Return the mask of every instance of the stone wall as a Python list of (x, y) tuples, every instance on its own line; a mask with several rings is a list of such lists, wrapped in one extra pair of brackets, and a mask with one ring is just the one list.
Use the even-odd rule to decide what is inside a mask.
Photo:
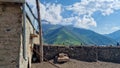
[(120, 47), (98, 47), (97, 50), (98, 48), (97, 52), (98, 50), (98, 60), (104, 61), (113, 62), (120, 63)]
[(22, 25), (22, 21), (21, 23), (22, 19), (21, 21), (22, 17), (22, 14), (21, 9), (19, 4), (14, 4), (10, 3), (12, 4), (4, 3), (0, 3), (0, 68), (18, 68), (19, 64), (18, 66), (19, 56), (19, 50), (21, 43), (20, 36), (22, 32), (22, 27), (21, 29)]
[(67, 53), (68, 54), (70, 58), (83, 61), (94, 62), (98, 60), (101, 61), (113, 62), (120, 63), (120, 47), (102, 47), (88, 46), (72, 46), (68, 47), (62, 46), (50, 46), (52, 45), (48, 46), (45, 45), (44, 48), (44, 57), (48, 59), (48, 60), (53, 59), (57, 54), (62, 52), (63, 53)]
[[(34, 43), (39, 43), (35, 41), (35, 38), (31, 38), (31, 34), (36, 34), (36, 33), (32, 25), (26, 16), (26, 48), (27, 60), (24, 59), (23, 54), (23, 13), (21, 8), (22, 4), (15, 3), (1, 2), (0, 0), (0, 68), (28, 68), (28, 64), (30, 68), (31, 66), (31, 59), (32, 53), (30, 47), (32, 47)], [(36, 39), (39, 38), (38, 36)]]

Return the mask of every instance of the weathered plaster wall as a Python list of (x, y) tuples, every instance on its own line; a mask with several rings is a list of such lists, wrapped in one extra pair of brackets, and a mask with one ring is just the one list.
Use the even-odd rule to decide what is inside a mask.
[(101, 47), (87, 46), (72, 46), (68, 47), (62, 46), (44, 46), (44, 57), (48, 59), (48, 60), (52, 59), (59, 53), (64, 52), (62, 53), (67, 53), (68, 54), (70, 58), (79, 60), (91, 62), (89, 61), (95, 61), (99, 60), (102, 61), (113, 62), (120, 63), (120, 47)]
[[(23, 45), (21, 45), (20, 50), (20, 60), (19, 64), (20, 62), (19, 66), (21, 66), (18, 68), (27, 68), (29, 62), (29, 67), (31, 67), (31, 63), (32, 51), (30, 47), (33, 47), (34, 42), (35, 44), (35, 39), (37, 39), (39, 37), (31, 38), (30, 35), (33, 34), (35, 35), (36, 33), (32, 25), (28, 19), (26, 17), (26, 44), (27, 50), (26, 48), (27, 52), (26, 55), (27, 53), (27, 59), (26, 61), (23, 57)], [(22, 43), (22, 40), (21, 41)]]
[(19, 50), (21, 43), (20, 36), (22, 32), (22, 27), (21, 29), (22, 25), (22, 21), (21, 23), (22, 19), (22, 14), (21, 9), (19, 4), (14, 4), (10, 3), (12, 4), (5, 3), (1, 3), (0, 1), (0, 68), (18, 68), (19, 64), (18, 66), (19, 56)]

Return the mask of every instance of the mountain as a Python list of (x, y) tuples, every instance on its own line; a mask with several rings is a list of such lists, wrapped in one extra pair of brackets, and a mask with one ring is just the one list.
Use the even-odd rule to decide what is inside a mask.
[(108, 37), (102, 35), (90, 30), (80, 28), (76, 28), (72, 26), (67, 26), (55, 25), (47, 24), (43, 24), (43, 32), (44, 42), (48, 44), (52, 44), (67, 45), (82, 45), (82, 44), (86, 45), (90, 44), (88, 45), (108, 45), (117, 44), (115, 43), (117, 42), (112, 39)]
[(74, 35), (74, 34), (65, 28), (63, 27), (59, 27), (61, 28), (58, 28), (48, 32), (49, 33), (45, 34), (44, 39), (45, 37), (45, 42), (49, 43), (50, 44), (65, 44), (63, 45), (72, 44), (70, 45), (74, 44), (74, 45), (82, 43), (83, 42), (80, 42), (78, 38), (75, 36)]
[[(73, 35), (74, 34), (67, 29), (63, 27), (65, 26), (57, 25), (45, 24), (41, 25), (43, 26), (43, 32), (44, 42), (50, 44), (63, 44), (61, 45), (65, 44), (63, 45), (71, 44), (72, 46), (72, 44), (76, 45), (82, 43), (78, 40), (80, 39), (77, 39), (77, 37)], [(79, 41), (79, 42), (78, 43), (78, 41)]]
[[(117, 44), (115, 43), (117, 42), (112, 39), (108, 37), (102, 35), (90, 30), (83, 29), (77, 28), (73, 28), (72, 30), (79, 38), (83, 39), (86, 44), (91, 44), (102, 45), (106, 45)], [(81, 35), (85, 37), (85, 39), (80, 37), (79, 35)]]
[(108, 37), (109, 37), (117, 41), (118, 42), (120, 42), (120, 30), (116, 31), (112, 33), (104, 35)]

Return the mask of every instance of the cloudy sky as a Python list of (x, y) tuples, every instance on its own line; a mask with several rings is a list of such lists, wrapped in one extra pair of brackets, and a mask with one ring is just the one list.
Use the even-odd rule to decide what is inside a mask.
[[(120, 30), (120, 0), (40, 0), (41, 12), (41, 19), (44, 20), (45, 20), (51, 23), (52, 24), (70, 25), (71, 25), (75, 26), (73, 27), (82, 28), (89, 29), (102, 34), (107, 34), (113, 32), (117, 30)], [(35, 13), (36, 13), (35, 8), (36, 8), (34, 0), (27, 0), (27, 1), (30, 5), (34, 12)]]

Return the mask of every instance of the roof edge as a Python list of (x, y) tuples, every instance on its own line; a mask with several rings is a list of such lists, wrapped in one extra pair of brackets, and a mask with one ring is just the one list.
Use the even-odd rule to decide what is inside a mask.
[(8, 2), (19, 3), (25, 3), (25, 0), (0, 0), (0, 2)]

